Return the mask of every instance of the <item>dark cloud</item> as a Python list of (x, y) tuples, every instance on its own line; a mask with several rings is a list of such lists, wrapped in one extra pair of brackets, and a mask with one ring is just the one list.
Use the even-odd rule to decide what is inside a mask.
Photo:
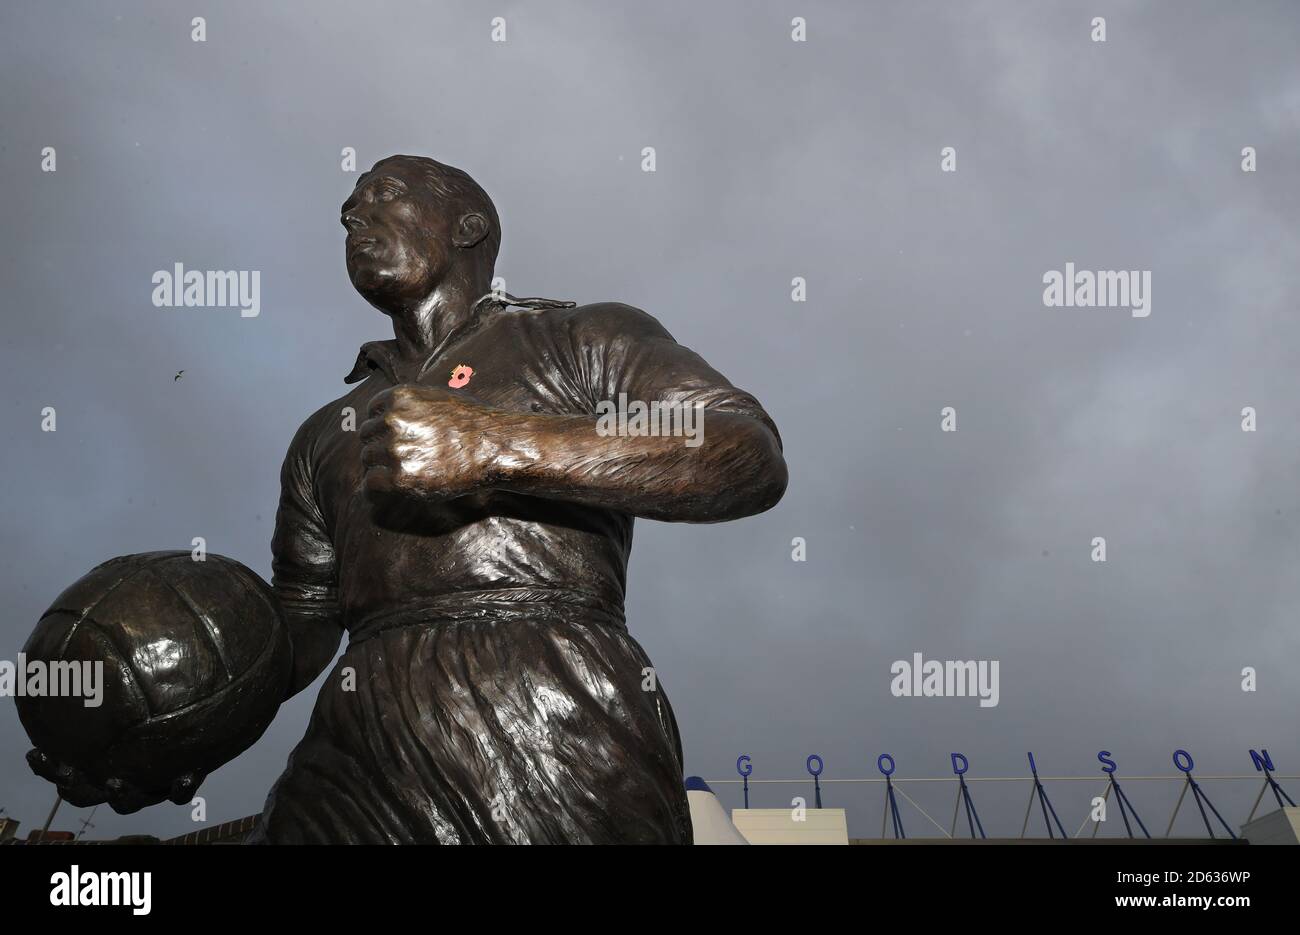
[[(361, 341), (389, 335), (346, 282), (337, 209), (354, 180), (339, 169), (340, 149), (355, 146), (361, 167), (395, 151), (427, 154), (470, 171), (494, 197), (505, 228), (499, 270), (513, 293), (636, 303), (766, 404), (783, 431), (792, 482), (784, 502), (768, 515), (715, 528), (638, 524), (628, 612), (678, 711), (690, 772), (729, 778), (740, 752), (754, 757), (757, 778), (800, 777), (807, 753), (825, 757), (827, 778), (870, 776), (877, 753), (893, 753), (901, 776), (940, 776), (959, 748), (977, 775), (1023, 775), (1032, 748), (1045, 775), (1094, 774), (1098, 748), (1113, 750), (1123, 774), (1172, 773), (1169, 752), (1183, 745), (1206, 774), (1249, 773), (1248, 746), (1268, 746), (1283, 772), (1297, 772), (1300, 397), (1296, 381), (1300, 77), (1295, 6), (1167, 2), (1139, 4), (498, 4), (510, 41), (490, 43), (490, 13), (472, 4), (230, 4), (208, 14), (208, 42), (190, 42), (190, 14), (161, 3), (25, 5), (3, 13), (0, 173), (7, 189), (0, 267), (4, 283), (4, 615), (0, 656), (11, 659), (48, 602), (70, 581), (112, 554), (188, 546), (193, 536), (267, 575), (279, 462), (298, 422), (337, 394)], [(311, 691), (289, 704), (257, 747), (212, 777), (204, 790), (213, 820), (255, 813), (310, 714)], [(1000, 659), (1001, 703), (891, 697), (889, 664), (918, 651), (933, 659)], [(150, 275), (172, 265), (262, 271), (262, 313), (152, 307)], [(1041, 276), (1069, 261), (1088, 269), (1151, 269), (1153, 313), (1043, 307)], [(26, 770), (24, 735), (7, 700), (0, 715), (0, 805), (29, 824), (43, 819), (52, 790)], [(187, 809), (158, 808), (127, 818), (100, 813), (96, 833), (191, 831)], [(879, 834), (876, 788), (828, 785), (827, 804), (849, 804), (854, 834)], [(981, 788), (986, 826), (1017, 834), (1027, 791)], [(1052, 792), (1069, 831), (1081, 822), (1093, 785), (1060, 784)], [(1128, 791), (1162, 832), (1173, 796), (1146, 782)], [(1245, 817), (1254, 788), (1210, 788), (1230, 821)], [(912, 794), (945, 823), (949, 792), (926, 787)], [(795, 790), (762, 786), (755, 804), (784, 805)], [(39, 173), (39, 151), (57, 146), (58, 173)], [(808, 17), (809, 42), (788, 40), (794, 14)], [(59, 432), (39, 432), (39, 411), (57, 406)], [(1108, 16), (1108, 42), (1089, 41), (1092, 16)], [(957, 147), (958, 172), (938, 171), (942, 146)], [(1259, 432), (1239, 431), (1242, 406), (1257, 407)], [(939, 432), (941, 407), (957, 407), (958, 432)], [(791, 277), (807, 277), (808, 302), (790, 303)], [(1108, 563), (1088, 560), (1093, 536), (1107, 537)], [(1259, 692), (1240, 691), (1242, 667), (1258, 668)], [(640, 172), (641, 147), (656, 147), (658, 172)], [(1256, 175), (1238, 169), (1246, 145), (1259, 151)], [(808, 562), (789, 560), (793, 536), (807, 538)]]

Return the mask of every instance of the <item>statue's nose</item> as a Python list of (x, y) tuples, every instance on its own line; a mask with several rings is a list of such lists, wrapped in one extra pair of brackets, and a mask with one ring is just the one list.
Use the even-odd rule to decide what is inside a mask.
[(354, 212), (346, 212), (342, 218), (342, 223), (348, 231), (354, 231), (362, 229), (366, 226), (366, 222)]

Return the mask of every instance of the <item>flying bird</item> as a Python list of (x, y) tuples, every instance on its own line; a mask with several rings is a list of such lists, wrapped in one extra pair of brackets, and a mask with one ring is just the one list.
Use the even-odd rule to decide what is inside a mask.
[(185, 371), (183, 370), (178, 371), (173, 379), (174, 382), (179, 380), (182, 376)]

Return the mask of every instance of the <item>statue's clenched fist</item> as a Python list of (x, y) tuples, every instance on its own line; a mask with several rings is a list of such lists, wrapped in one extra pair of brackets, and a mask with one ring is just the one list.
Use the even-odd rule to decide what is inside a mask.
[(369, 407), (369, 418), (360, 428), (365, 487), (370, 491), (400, 493), (434, 499), (451, 499), (493, 487), (501, 479), (504, 413), (438, 387), (402, 384), (376, 394)]

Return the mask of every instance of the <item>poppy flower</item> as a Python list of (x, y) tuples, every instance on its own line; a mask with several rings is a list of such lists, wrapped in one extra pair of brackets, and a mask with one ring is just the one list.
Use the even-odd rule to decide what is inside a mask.
[(463, 364), (459, 364), (452, 372), (451, 378), (447, 385), (452, 388), (460, 388), (466, 385), (469, 381), (474, 372), (470, 366)]

